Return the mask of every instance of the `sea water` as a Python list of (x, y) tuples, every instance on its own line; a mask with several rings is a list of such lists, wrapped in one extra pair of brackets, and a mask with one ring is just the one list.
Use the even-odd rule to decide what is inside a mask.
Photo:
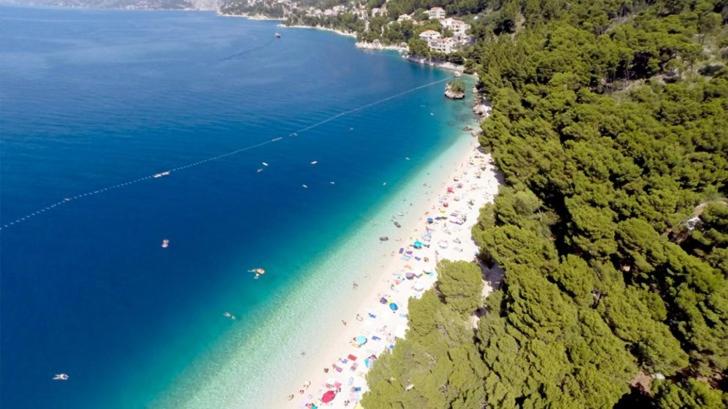
[[(370, 222), (383, 219), (418, 176), (464, 140), (460, 128), (469, 116), (467, 102), (445, 101), (442, 92), (449, 73), (405, 62), (395, 54), (363, 52), (353, 47), (353, 40), (321, 31), (280, 28), (275, 22), (222, 17), (202, 12), (140, 12), (15, 8), (0, 9), (0, 405), (10, 408), (256, 407), (256, 400), (275, 379), (288, 346), (296, 345), (301, 323), (323, 315), (317, 306), (328, 309), (349, 280), (340, 278), (352, 248), (370, 251), (361, 241), (381, 230)], [(264, 267), (267, 274), (256, 280), (249, 268)], [(68, 382), (51, 381), (54, 373), (69, 373)], [(152, 177), (173, 168), (169, 176)]]

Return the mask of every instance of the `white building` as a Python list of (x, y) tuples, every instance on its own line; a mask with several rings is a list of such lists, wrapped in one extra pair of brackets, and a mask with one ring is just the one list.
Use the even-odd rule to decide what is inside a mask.
[(428, 42), (428, 46), (431, 41), (439, 39), (442, 37), (440, 33), (436, 31), (432, 30), (426, 30), (419, 34), (419, 38)]
[(354, 10), (353, 14), (357, 16), (359, 19), (366, 20), (368, 16), (368, 12), (366, 8), (364, 7), (358, 7), (358, 8)]
[(398, 22), (400, 23), (406, 21), (412, 21), (413, 19), (410, 15), (406, 14), (401, 14), (403, 15), (398, 16), (397, 21)]
[(434, 7), (427, 11), (429, 19), (443, 19), (446, 17), (446, 13), (444, 9), (440, 7)]
[(455, 37), (463, 38), (467, 36), (466, 32), (470, 29), (470, 25), (461, 20), (456, 19), (452, 18), (445, 18), (440, 21), (441, 25), (445, 28), (451, 31)]
[(440, 38), (434, 39), (428, 42), (428, 45), (432, 50), (440, 53), (449, 54), (457, 50), (458, 44), (454, 38), (450, 37)]
[(386, 4), (382, 6), (384, 7), (378, 8), (372, 8), (371, 13), (372, 17), (382, 16), (386, 16), (387, 15), (387, 11)]

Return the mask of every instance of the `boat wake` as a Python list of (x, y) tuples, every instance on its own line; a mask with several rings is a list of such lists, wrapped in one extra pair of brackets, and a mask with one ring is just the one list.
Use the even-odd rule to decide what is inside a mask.
[(237, 59), (244, 56), (259, 50), (266, 48), (274, 43), (278, 37), (273, 37), (272, 39), (260, 45), (249, 48), (227, 56), (219, 60), (219, 62), (225, 62)]

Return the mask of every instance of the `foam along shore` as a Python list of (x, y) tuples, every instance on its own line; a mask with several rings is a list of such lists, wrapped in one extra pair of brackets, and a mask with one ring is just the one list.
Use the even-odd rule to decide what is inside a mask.
[(267, 21), (285, 21), (285, 18), (271, 17), (259, 14), (246, 14), (248, 13), (234, 14), (222, 13), (218, 11), (216, 15), (223, 17), (233, 17), (242, 18), (250, 20)]
[(358, 36), (355, 32), (348, 32), (330, 28), (322, 26), (296, 25), (291, 25), (279, 24), (280, 27), (285, 28), (307, 29), (311, 29), (332, 32), (344, 36), (355, 38)]
[[(408, 300), (412, 297), (418, 298), (435, 283), (437, 278), (436, 265), (441, 259), (473, 261), (478, 250), (471, 236), (471, 228), (477, 221), (479, 209), (494, 198), (499, 186), (490, 156), (477, 149), (477, 142), (473, 140), (467, 154), (442, 186), (433, 186), (437, 193), (419, 214), (419, 219), (408, 227), (403, 236), (383, 241), (382, 245), (388, 247), (384, 268), (380, 269), (381, 260), (373, 260), (369, 268), (380, 271), (372, 279), (377, 280), (358, 306), (356, 314), (332, 325), (332, 334), (319, 334), (322, 343), (318, 352), (312, 355), (306, 364), (299, 367), (299, 384), (292, 388), (277, 407), (306, 408), (350, 408), (355, 406), (367, 390), (366, 374), (382, 353), (393, 347), (396, 339), (404, 337), (408, 326)], [(491, 292), (487, 285), (483, 295)]]

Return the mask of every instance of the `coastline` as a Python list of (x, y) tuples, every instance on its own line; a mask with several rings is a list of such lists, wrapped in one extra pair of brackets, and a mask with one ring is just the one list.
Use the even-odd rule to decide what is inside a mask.
[[(373, 213), (371, 219), (355, 229), (330, 253), (306, 267), (299, 284), (290, 288), (288, 293), (273, 301), (275, 313), (266, 316), (249, 328), (244, 342), (237, 341), (234, 337), (214, 348), (217, 368), (214, 372), (206, 372), (203, 362), (198, 362), (180, 375), (173, 392), (156, 400), (153, 407), (168, 408), (203, 408), (215, 401), (219, 407), (248, 407), (254, 396), (257, 407), (302, 407), (308, 401), (313, 401), (328, 379), (322, 368), (328, 366), (349, 346), (351, 335), (361, 330), (355, 317), (375, 304), (376, 296), (388, 288), (400, 263), (396, 250), (424, 230), (422, 223), (440, 202), (442, 191), (466, 168), (473, 172), (471, 160), (476, 152), (480, 160), (490, 160), (477, 151), (478, 141), (467, 132), (460, 132), (453, 144), (437, 154)], [(460, 226), (463, 254), (444, 252), (440, 257), (455, 260), (469, 254), (465, 259), (474, 260), (477, 249), (470, 236), (471, 224), (476, 222), (479, 209), (497, 193), (498, 185), (491, 165), (487, 165), (488, 195), (483, 190), (466, 212), (468, 222)], [(404, 337), (408, 322), (406, 316), (397, 314), (391, 325), (392, 337)], [(411, 289), (400, 293), (397, 299), (401, 314), (405, 314), (408, 299), (412, 294)], [(429, 289), (436, 281), (436, 274), (430, 274), (418, 279), (418, 288)], [(314, 29), (351, 37), (353, 34), (322, 27), (278, 25), (282, 27)], [(265, 366), (253, 365), (248, 357), (250, 350), (265, 358)], [(321, 288), (337, 289), (340, 294), (322, 294)], [(390, 218), (395, 214), (402, 228), (395, 228)], [(309, 386), (303, 395), (296, 392), (307, 382)], [(333, 407), (345, 407), (343, 399), (337, 399)], [(377, 239), (383, 235), (389, 238), (385, 243)], [(240, 15), (223, 15), (230, 17), (252, 18)], [(287, 398), (291, 393), (295, 393), (293, 401)], [(342, 319), (351, 325), (341, 325)], [(351, 288), (354, 281), (359, 288)], [(358, 379), (365, 380), (363, 372)], [(360, 361), (360, 371), (365, 365)], [(434, 264), (428, 269), (434, 272)], [(456, 207), (453, 201), (451, 211)]]
[[(260, 319), (250, 325), (230, 330), (242, 331), (241, 335), (232, 334), (203, 360), (198, 361), (179, 374), (175, 386), (153, 403), (150, 407), (198, 409), (213, 407), (259, 407), (274, 408), (303, 407), (305, 395), (296, 395), (297, 400), (289, 401), (287, 397), (309, 379), (312, 383), (306, 394), (314, 392), (320, 387), (312, 381), (323, 374), (322, 368), (331, 364), (332, 354), (348, 346), (349, 328), (341, 325), (341, 320), (356, 322), (355, 316), (366, 305), (377, 301), (370, 296), (388, 285), (390, 264), (399, 260), (392, 254), (396, 246), (408, 241), (413, 231), (419, 230), (423, 215), (436, 200), (452, 176), (452, 170), (461, 168), (460, 164), (472, 153), (478, 141), (466, 132), (460, 132), (453, 143), (426, 163), (380, 206), (367, 215), (366, 221), (355, 227), (333, 248), (304, 267), (299, 281), (271, 302), (268, 310), (257, 313)], [(390, 220), (395, 215), (403, 228), (396, 228)], [(474, 217), (468, 216), (468, 221), (475, 221), (480, 207), (474, 206)], [(386, 234), (390, 241), (380, 242), (378, 238)], [(407, 322), (405, 318), (399, 336), (403, 335)], [(353, 281), (359, 284), (357, 289), (352, 287)], [(216, 368), (211, 373), (207, 368)]]
[(244, 14), (232, 14), (222, 13), (217, 9), (216, 15), (221, 17), (225, 17), (242, 18), (257, 21), (285, 21), (285, 18), (278, 18), (255, 14), (254, 15), (248, 14), (242, 13)]
[[(471, 237), (472, 226), (476, 223), (480, 208), (494, 199), (499, 187), (490, 155), (482, 153), (475, 138), (469, 137), (467, 148), (458, 152), (458, 161), (435, 182), (426, 186), (426, 193), (403, 220), (401, 232), (380, 246), (382, 251), (378, 258), (373, 256), (366, 268), (371, 271), (379, 271), (368, 288), (350, 297), (349, 314), (343, 320), (331, 323), (327, 332), (316, 334), (320, 339), (333, 340), (306, 357), (297, 368), (298, 383), (277, 394), (274, 407), (304, 408), (311, 404), (321, 405), (321, 395), (329, 391), (338, 389), (337, 397), (325, 407), (343, 408), (355, 405), (367, 389), (366, 380), (367, 367), (364, 363), (364, 358), (376, 356), (393, 347), (396, 338), (404, 338), (408, 327), (407, 306), (410, 297), (418, 298), (436, 282), (437, 276), (435, 266), (440, 259), (474, 261), (479, 250)], [(429, 230), (431, 237), (426, 248), (411, 251), (416, 255), (405, 261), (397, 248), (412, 250), (412, 242), (420, 239)], [(452, 213), (466, 215), (466, 222), (459, 225), (450, 220), (438, 220), (428, 224), (427, 217), (448, 216)], [(358, 336), (367, 336), (367, 343), (360, 348), (352, 345), (352, 339)], [(398, 310), (391, 313), (389, 305), (380, 303), (382, 297), (397, 304)], [(404, 276), (410, 270), (420, 276), (410, 280)], [(485, 285), (484, 297), (492, 290)]]
[[(409, 62), (438, 68), (462, 74), (465, 70), (465, 66), (456, 64), (449, 62), (439, 62), (424, 58), (413, 57), (408, 54), (409, 49), (406, 47), (382, 44), (378, 41), (372, 42), (356, 41), (355, 47), (363, 50), (380, 51), (395, 51), (399, 53), (401, 57)], [(310, 29), (330, 32), (339, 35), (356, 39), (358, 35), (354, 32), (349, 32), (318, 25), (319, 26), (301, 25), (286, 25), (282, 23), (286, 18), (274, 18), (261, 15), (235, 14), (223, 14), (218, 12), (218, 15), (226, 17), (233, 17), (244, 18), (252, 20), (262, 20), (279, 21), (278, 26), (282, 28), (305, 29)]]
[(354, 38), (356, 38), (357, 34), (353, 32), (348, 32), (322, 26), (295, 25), (291, 25), (279, 24), (278, 26), (283, 28), (306, 29), (311, 29), (330, 32), (343, 36)]
[[(371, 325), (379, 326), (383, 341), (373, 348), (371, 341), (367, 356), (376, 355), (394, 347), (395, 338), (404, 338), (409, 324), (406, 313), (409, 297), (419, 297), (437, 281), (436, 264), (441, 259), (475, 261), (478, 249), (472, 238), (471, 229), (477, 221), (480, 209), (494, 198), (498, 191), (499, 186), (491, 156), (480, 152), (478, 139), (466, 133), (459, 137), (467, 139), (467, 146), (456, 153), (454, 162), (443, 166), (447, 169), (432, 183), (424, 183), (419, 190), (423, 195), (409, 206), (408, 212), (398, 214), (402, 228), (389, 234), (386, 242), (380, 242), (378, 248), (383, 252), (363, 265), (346, 266), (359, 270), (380, 271), (377, 276), (364, 275), (369, 281), (357, 281), (345, 304), (337, 306), (336, 317), (326, 327), (314, 334), (317, 339), (330, 340), (319, 347), (301, 351), (296, 359), (296, 375), (281, 376), (281, 382), (267, 389), (266, 406), (280, 408), (310, 408), (312, 404), (322, 405), (321, 397), (326, 391), (337, 390), (340, 397), (326, 404), (327, 408), (361, 407), (357, 404), (367, 389), (365, 355), (357, 356), (358, 361), (346, 361), (357, 350), (352, 345), (353, 338), (364, 333), (370, 335), (376, 331)], [(446, 227), (432, 242), (451, 240), (460, 243), (458, 249), (452, 248), (435, 250), (436, 256), (417, 268), (435, 273), (427, 275), (423, 274), (412, 283), (403, 278), (403, 267), (412, 262), (403, 262), (397, 250), (431, 227), (426, 225), (427, 218), (435, 213), (448, 211), (441, 206), (448, 193), (448, 185), (462, 179), (464, 175), (470, 175), (469, 181), (460, 185), (469, 190), (468, 200), (452, 202), (450, 209), (466, 215), (467, 221), (455, 229)], [(408, 62), (437, 68), (462, 74), (465, 66), (409, 56), (407, 47), (356, 41), (355, 47), (363, 50), (380, 51), (395, 51)], [(388, 317), (376, 314), (384, 319), (373, 319), (370, 313), (382, 306), (376, 301), (394, 289), (395, 283), (412, 284), (396, 295), (396, 302), (399, 307), (398, 313)], [(308, 29), (324, 31), (356, 39), (357, 34), (320, 26), (294, 25), (288, 26), (279, 22), (280, 28)], [(284, 20), (263, 17), (239, 16), (256, 20)], [(447, 154), (443, 151), (430, 165), (438, 163)], [(483, 174), (482, 183), (475, 183), (474, 174)], [(483, 297), (493, 290), (485, 283)], [(336, 366), (343, 369), (337, 381)], [(476, 125), (483, 118), (475, 115)], [(339, 252), (346, 254), (345, 246)], [(371, 240), (378, 240), (369, 233)], [(350, 392), (357, 387), (359, 392)]]

